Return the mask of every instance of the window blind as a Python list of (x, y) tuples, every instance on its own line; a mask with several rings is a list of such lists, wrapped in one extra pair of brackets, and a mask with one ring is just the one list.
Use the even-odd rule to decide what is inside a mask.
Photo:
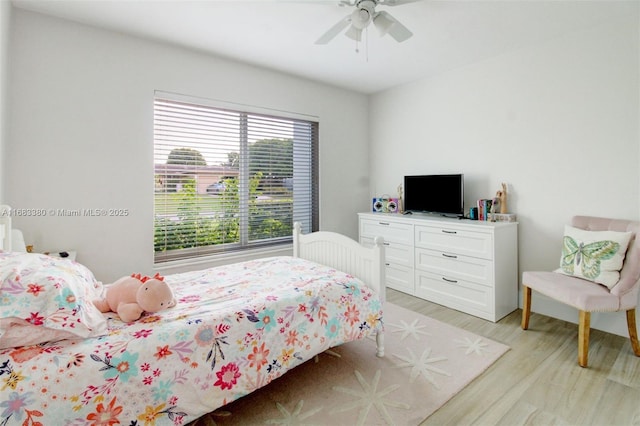
[(154, 249), (156, 262), (197, 257), (235, 250), (243, 250), (291, 242), (294, 221), (301, 222), (304, 233), (318, 230), (318, 122), (274, 114), (213, 106), (207, 104), (156, 96), (154, 100)]

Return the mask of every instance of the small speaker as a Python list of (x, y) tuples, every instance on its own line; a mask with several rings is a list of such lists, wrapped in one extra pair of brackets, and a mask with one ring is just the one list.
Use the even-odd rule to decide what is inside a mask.
[(398, 213), (398, 198), (389, 198), (384, 196), (380, 198), (373, 198), (373, 202), (372, 207), (373, 212), (388, 213)]
[(388, 203), (387, 204), (387, 211), (390, 213), (397, 213), (398, 209), (398, 204), (397, 199), (390, 199)]

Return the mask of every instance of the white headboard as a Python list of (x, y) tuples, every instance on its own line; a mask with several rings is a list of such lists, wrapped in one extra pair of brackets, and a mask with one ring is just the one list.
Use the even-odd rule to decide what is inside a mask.
[(12, 233), (11, 210), (10, 206), (6, 205), (0, 205), (0, 249), (6, 251), (12, 251)]

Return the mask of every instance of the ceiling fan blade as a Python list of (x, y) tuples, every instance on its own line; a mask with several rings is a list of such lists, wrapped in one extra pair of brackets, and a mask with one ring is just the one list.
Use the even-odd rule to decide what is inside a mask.
[(352, 25), (345, 33), (345, 35), (355, 41), (360, 42), (362, 39), (362, 29), (356, 27)]
[(402, 42), (412, 37), (413, 33), (403, 25), (396, 21), (396, 24), (389, 30), (388, 34), (392, 37), (398, 42)]
[(373, 20), (375, 26), (379, 31), (381, 36), (388, 34), (398, 42), (402, 42), (411, 37), (414, 34), (398, 21), (391, 15), (384, 11), (377, 13)]
[(378, 0), (378, 4), (386, 6), (395, 6), (422, 1), (424, 0)]
[(386, 35), (392, 27), (396, 24), (396, 20), (392, 18), (390, 14), (384, 11), (376, 13), (373, 19), (374, 26), (375, 26), (381, 36)]
[(334, 38), (350, 24), (350, 15), (349, 14), (332, 27), (317, 40), (316, 40), (315, 44), (326, 44)]

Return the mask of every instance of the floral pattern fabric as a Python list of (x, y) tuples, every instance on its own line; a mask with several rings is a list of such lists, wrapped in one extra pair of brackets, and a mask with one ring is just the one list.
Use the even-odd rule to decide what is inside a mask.
[(155, 314), (146, 314), (135, 323), (125, 324), (114, 313), (108, 321), (109, 328), (107, 336), (55, 342), (0, 350), (0, 424), (129, 425), (181, 425), (250, 393), (328, 348), (368, 336), (381, 327), (381, 304), (378, 296), (357, 279), (334, 269), (301, 259), (289, 257), (275, 257), (168, 276), (164, 280), (172, 285), (178, 301), (177, 307)]
[(92, 300), (99, 298), (103, 290), (103, 285), (95, 279), (93, 273), (85, 266), (74, 261), (35, 253), (3, 252), (0, 255), (0, 349), (21, 345), (30, 345), (69, 338), (101, 336), (107, 332), (107, 323), (101, 312), (93, 305)]

